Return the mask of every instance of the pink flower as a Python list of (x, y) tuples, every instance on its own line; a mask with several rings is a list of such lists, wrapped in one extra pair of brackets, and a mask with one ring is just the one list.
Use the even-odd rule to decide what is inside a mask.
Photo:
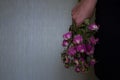
[(79, 66), (76, 66), (75, 69), (76, 72), (80, 72), (81, 71)]
[(82, 63), (83, 65), (85, 63), (85, 59), (81, 57), (80, 60)]
[(92, 30), (96, 30), (96, 31), (100, 28), (94, 23), (90, 25), (89, 24), (88, 29)]
[(74, 60), (75, 63), (78, 67), (79, 63), (78, 59), (74, 59)]
[(64, 40), (67, 40), (71, 38), (72, 34), (72, 32), (68, 32), (63, 35)]
[(96, 62), (96, 60), (95, 59), (91, 59), (90, 64), (90, 65), (94, 65)]
[(94, 47), (89, 44), (86, 44), (86, 54), (89, 55), (93, 54), (94, 52)]
[(65, 47), (69, 45), (67, 44), (69, 44), (67, 40), (63, 40), (62, 46)]
[(86, 48), (84, 44), (80, 45), (79, 45), (76, 47), (77, 51), (82, 53), (86, 52)]
[(71, 60), (67, 57), (65, 57), (65, 63), (69, 63), (70, 61)]
[(81, 72), (85, 72), (85, 68), (83, 68), (82, 67)]
[(91, 36), (89, 40), (91, 44), (95, 45), (99, 40), (98, 37), (96, 40), (94, 36), (92, 36), (92, 38)]
[(73, 46), (69, 48), (68, 49), (68, 54), (72, 56), (76, 54), (76, 50), (74, 46)]
[(79, 34), (75, 36), (74, 35), (73, 43), (78, 44), (82, 42), (83, 40), (82, 36)]

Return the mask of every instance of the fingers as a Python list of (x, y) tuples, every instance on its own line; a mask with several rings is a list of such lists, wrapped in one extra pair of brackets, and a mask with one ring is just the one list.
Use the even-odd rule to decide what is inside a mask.
[(79, 27), (84, 21), (82, 17), (81, 18), (77, 17), (73, 19), (72, 19), (74, 23), (75, 21), (76, 26)]
[(72, 15), (74, 15), (78, 9), (80, 4), (79, 3), (72, 9), (71, 14)]
[(72, 19), (76, 24), (77, 28), (78, 27), (84, 22), (84, 15), (82, 15), (80, 11), (76, 11), (74, 15), (72, 15)]
[(83, 18), (77, 18), (75, 21), (77, 27), (81, 27), (79, 26), (84, 22)]
[(77, 27), (80, 26), (83, 21), (82, 17), (83, 19), (83, 16), (81, 16), (81, 3), (79, 3), (73, 8), (71, 13), (73, 22), (75, 22)]

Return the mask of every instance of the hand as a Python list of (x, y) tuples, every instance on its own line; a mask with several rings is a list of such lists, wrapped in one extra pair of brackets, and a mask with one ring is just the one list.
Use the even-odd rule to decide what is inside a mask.
[(72, 18), (74, 22), (75, 22), (77, 26), (80, 26), (84, 21), (84, 20), (93, 16), (95, 8), (97, 1), (98, 0), (81, 0), (80, 2), (76, 4), (76, 5), (72, 10)]

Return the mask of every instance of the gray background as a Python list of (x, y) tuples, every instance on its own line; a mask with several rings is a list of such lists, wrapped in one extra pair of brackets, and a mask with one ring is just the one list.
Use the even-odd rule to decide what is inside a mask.
[(78, 74), (74, 72), (75, 71), (69, 69), (65, 69), (61, 61), (60, 54), (62, 52), (63, 48), (61, 45), (63, 33), (67, 32), (68, 28), (71, 23), (71, 10), (75, 4), (76, 4), (77, 0), (0, 0), (0, 80), (94, 80), (95, 77), (92, 69), (88, 74)]

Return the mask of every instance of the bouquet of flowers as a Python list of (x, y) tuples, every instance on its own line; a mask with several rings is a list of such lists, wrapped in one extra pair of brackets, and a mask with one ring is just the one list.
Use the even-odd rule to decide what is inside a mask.
[(84, 21), (85, 22), (81, 24), (80, 27), (77, 27), (75, 23), (73, 22), (71, 26), (70, 24), (69, 31), (63, 35), (63, 39), (64, 39), (62, 43), (62, 45), (64, 48), (64, 50), (61, 55), (63, 62), (66, 68), (73, 67), (74, 67), (75, 71), (78, 72), (84, 72), (88, 71), (90, 67), (94, 65), (96, 62), (96, 61), (93, 55), (94, 54), (95, 46), (97, 43), (99, 39), (97, 38), (95, 38), (95, 33), (98, 31), (99, 27), (100, 26), (98, 26), (94, 23), (90, 23), (90, 21), (91, 20), (87, 19)]

